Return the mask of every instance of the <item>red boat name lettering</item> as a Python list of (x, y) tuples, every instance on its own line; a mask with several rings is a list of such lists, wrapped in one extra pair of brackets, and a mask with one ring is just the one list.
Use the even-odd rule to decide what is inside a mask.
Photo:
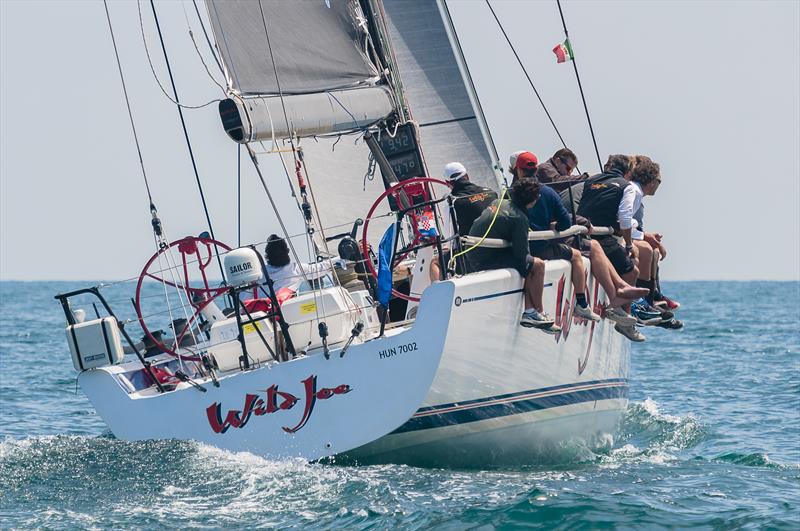
[[(246, 394), (243, 408), (239, 410), (229, 410), (223, 421), (222, 412), (222, 404), (215, 402), (206, 408), (206, 412), (211, 429), (216, 433), (223, 434), (230, 428), (243, 428), (249, 421), (252, 416), (259, 416), (292, 409), (300, 399), (291, 393), (279, 390), (277, 385), (273, 385), (264, 390), (265, 396), (260, 396), (256, 394)], [(352, 388), (347, 384), (342, 384), (332, 388), (322, 388), (317, 391), (317, 375), (312, 375), (301, 382), (304, 387), (304, 407), (302, 417), (294, 427), (281, 427), (286, 433), (295, 433), (307, 424), (314, 410), (317, 400), (327, 400), (334, 396), (349, 393)]]

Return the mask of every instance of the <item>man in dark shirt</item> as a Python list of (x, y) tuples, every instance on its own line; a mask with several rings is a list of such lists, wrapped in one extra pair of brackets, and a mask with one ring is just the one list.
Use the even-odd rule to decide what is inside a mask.
[(548, 183), (581, 178), (578, 176), (571, 176), (572, 172), (577, 166), (578, 160), (576, 155), (568, 148), (562, 148), (555, 153), (550, 159), (543, 163), (539, 164), (535, 176), (542, 183)]
[(529, 251), (527, 209), (534, 205), (539, 195), (539, 185), (536, 181), (524, 179), (516, 182), (510, 189), (510, 198), (505, 195), (491, 204), (474, 222), (470, 232), (470, 237), (508, 240), (512, 246), (505, 248), (475, 247), (466, 254), (472, 271), (511, 268), (516, 269), (524, 279), (525, 310), (520, 321), (521, 326), (538, 328), (550, 333), (557, 333), (561, 329), (554, 324), (554, 320), (543, 312), (542, 298), (545, 269), (543, 261), (532, 256)]
[(466, 168), (460, 162), (451, 162), (445, 166), (444, 175), (450, 186), (457, 223), (456, 232), (463, 235), (469, 234), (472, 224), (491, 203), (498, 198), (496, 191), (479, 186), (470, 181)]

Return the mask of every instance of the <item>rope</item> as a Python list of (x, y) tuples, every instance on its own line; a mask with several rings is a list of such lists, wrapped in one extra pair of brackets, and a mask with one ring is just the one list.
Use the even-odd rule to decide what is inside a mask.
[(151, 208), (154, 204), (147, 177), (137, 133), (130, 104), (127, 90), (117, 46), (112, 26), (108, 7), (107, 0), (103, 0), (106, 15), (110, 32), (115, 55), (122, 85), (125, 101), (135, 142), (143, 178)]
[[(160, 42), (169, 75), (172, 88), (182, 127), (189, 152), (191, 162), (196, 180), (209, 230), (212, 239), (216, 240), (204, 193), (200, 179), (189, 136), (182, 110), (179, 100), (165, 45), (156, 10), (153, 0), (149, 0), (158, 32)], [(219, 251), (215, 245), (216, 255), (218, 264), (220, 271), (224, 279), (224, 270), (219, 255)], [(141, 22), (141, 9), (139, 12)], [(136, 3), (140, 6), (139, 2)]]
[[(203, 108), (214, 103), (222, 101), (221, 99), (216, 99), (203, 104), (194, 106), (190, 105), (181, 104), (178, 100), (177, 96), (173, 99), (167, 92), (163, 86), (155, 70), (149, 51), (143, 25), (143, 20), (140, 0), (137, 0), (137, 5), (139, 16), (140, 28), (143, 42), (146, 54), (151, 71), (158, 85), (165, 97), (180, 108), (193, 109)], [(158, 28), (159, 37), (161, 40), (162, 48), (164, 46), (160, 28), (156, 19), (156, 24)], [(169, 65), (167, 60), (167, 67), (170, 72), (170, 79), (172, 76)], [(151, 0), (151, 6), (153, 9), (155, 17), (155, 9)]]
[(563, 146), (566, 148), (567, 146), (561, 134), (543, 100), (526, 69), (510, 39), (489, 1), (490, 0), (485, 0), (487, 5), (514, 55), (544, 111)]
[[(583, 104), (594, 146), (600, 170), (602, 171), (603, 166), (599, 152), (591, 120), (579, 75), (576, 61), (574, 55), (573, 55), (571, 59), (576, 77)], [(556, 0), (558, 7), (565, 35), (567, 41), (569, 41), (569, 37), (568, 32), (560, 2), (560, 0)]]
[(494, 225), (502, 204), (505, 198), (508, 189), (504, 188), (497, 206), (491, 221), (486, 231), (477, 243), (451, 257), (448, 263), (448, 269), (452, 269), (454, 267), (456, 258), (457, 258), (470, 252), (474, 249), (480, 246), (487, 237)]

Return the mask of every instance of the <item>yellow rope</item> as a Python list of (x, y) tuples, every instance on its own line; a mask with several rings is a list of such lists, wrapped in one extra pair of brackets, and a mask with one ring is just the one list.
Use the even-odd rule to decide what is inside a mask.
[(452, 269), (454, 266), (456, 258), (466, 254), (481, 245), (485, 241), (495, 222), (507, 192), (507, 189), (504, 188), (500, 198), (498, 204), (490, 224), (485, 232), (479, 241), (470, 247), (458, 253), (451, 257), (448, 263), (448, 269)]

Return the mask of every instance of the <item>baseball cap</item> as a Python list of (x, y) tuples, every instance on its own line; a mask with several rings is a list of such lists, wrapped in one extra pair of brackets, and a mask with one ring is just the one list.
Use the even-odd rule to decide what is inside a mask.
[(517, 157), (522, 153), (526, 151), (524, 150), (518, 150), (520, 151), (516, 151), (510, 155), (509, 161), (509, 165), (511, 168), (515, 168), (516, 166)]
[(530, 169), (535, 169), (538, 164), (538, 160), (535, 154), (528, 151), (524, 151), (517, 156), (515, 164), (515, 168), (523, 170)]
[(450, 181), (454, 181), (459, 179), (467, 174), (467, 170), (461, 163), (457, 162), (451, 162), (445, 165), (443, 174), (445, 179)]

